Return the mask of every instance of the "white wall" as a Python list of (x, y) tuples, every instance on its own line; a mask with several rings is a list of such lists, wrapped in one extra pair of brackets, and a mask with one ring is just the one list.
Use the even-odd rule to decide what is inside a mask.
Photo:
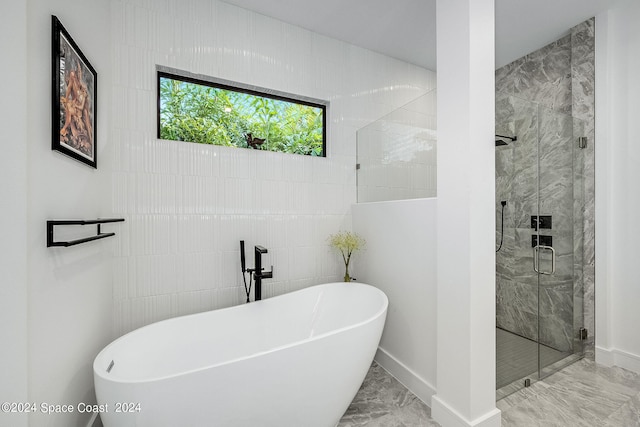
[(640, 146), (637, 139), (640, 134), (640, 80), (637, 73), (640, 68), (640, 31), (637, 24), (640, 20), (640, 2), (629, 0), (619, 3), (608, 12), (596, 17), (596, 228), (596, 360), (601, 363), (618, 365), (640, 373), (640, 335), (637, 330), (640, 320), (640, 284), (636, 267), (640, 258), (640, 247), (637, 240), (640, 235), (640, 222), (636, 219), (640, 208), (640, 192), (637, 188), (640, 178)]
[[(113, 175), (114, 215), (128, 218), (118, 241), (114, 286), (115, 330), (119, 335), (142, 325), (168, 317), (236, 304), (244, 301), (238, 248), (240, 239), (246, 240), (248, 267), (253, 265), (253, 245), (260, 244), (270, 249), (263, 262), (274, 267), (274, 278), (263, 282), (263, 296), (268, 297), (314, 284), (342, 278), (339, 256), (328, 249), (328, 235), (351, 227), (350, 206), (356, 199), (355, 166), (356, 130), (434, 88), (435, 73), (220, 2), (207, 0), (151, 2), (113, 1), (112, 38), (114, 53), (114, 113), (112, 130), (116, 158)], [(329, 101), (327, 159), (161, 140), (156, 140), (156, 65)]]
[[(0, 158), (0, 207), (2, 222), (2, 248), (0, 254), (0, 367), (0, 402), (24, 402), (28, 400), (27, 391), (27, 255), (26, 237), (27, 233), (26, 217), (27, 211), (27, 123), (26, 119), (27, 103), (25, 96), (27, 88), (27, 59), (26, 55), (27, 17), (26, 1), (4, 2), (0, 8), (4, 23), (0, 28), (4, 57), (10, 60), (11, 66), (3, 67), (4, 94), (0, 97), (0, 114), (5, 131)], [(0, 413), (0, 425), (27, 426), (27, 415)]]
[[(72, 0), (29, 0), (27, 11), (27, 34), (28, 88), (26, 92), (28, 131), (26, 140), (27, 150), (27, 235), (29, 351), (29, 401), (71, 405), (94, 402), (92, 362), (98, 351), (112, 339), (112, 239), (66, 248), (46, 248), (45, 223), (46, 219), (89, 219), (109, 216), (111, 204), (109, 133), (110, 86), (109, 11), (108, 2)], [(98, 73), (97, 139), (98, 149), (98, 170), (94, 169), (51, 149), (51, 14), (59, 18)], [(85, 414), (47, 415), (38, 412), (30, 417), (29, 425), (70, 426), (85, 422), (90, 417)], [(119, 232), (117, 225), (111, 227), (115, 232)]]
[[(11, 126), (11, 144), (5, 144), (0, 161), (3, 181), (0, 198), (4, 214), (0, 310), (2, 339), (0, 390), (3, 400), (72, 404), (94, 401), (91, 363), (98, 351), (119, 333), (163, 317), (240, 302), (237, 243), (240, 238), (269, 247), (276, 274), (264, 291), (267, 296), (341, 276), (338, 258), (327, 249), (326, 236), (341, 227), (350, 228), (350, 206), (355, 200), (355, 130), (432, 89), (435, 77), (431, 72), (221, 3), (203, 0), (148, 2), (145, 10), (134, 1), (29, 0), (2, 4), (2, 16), (7, 20), (1, 32), (5, 56), (11, 58), (12, 67), (4, 71), (8, 84), (0, 105), (2, 116)], [(155, 64), (329, 100), (328, 159), (321, 159), (211, 147), (155, 140)], [(51, 14), (57, 15), (98, 73), (98, 170), (51, 150)], [(126, 224), (106, 226), (118, 237), (69, 248), (45, 248), (46, 219), (88, 219), (118, 215), (128, 216)], [(86, 424), (88, 415), (38, 415), (2, 420), (0, 424), (64, 426)]]
[(386, 202), (363, 203), (352, 205), (353, 230), (366, 239), (366, 249), (355, 255), (353, 275), (361, 282), (373, 285), (384, 291), (389, 299), (389, 307), (384, 331), (376, 361), (430, 406), (431, 396), (435, 393), (436, 375), (436, 287), (436, 198)]

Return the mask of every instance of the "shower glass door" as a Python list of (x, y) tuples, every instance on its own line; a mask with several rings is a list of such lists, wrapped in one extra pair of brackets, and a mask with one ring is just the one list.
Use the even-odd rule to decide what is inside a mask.
[(581, 191), (579, 151), (575, 134), (581, 131), (579, 124), (571, 115), (538, 106), (538, 169), (537, 208), (531, 221), (533, 239), (532, 262), (537, 279), (538, 301), (538, 377), (543, 378), (572, 362), (582, 354), (582, 344), (577, 339), (582, 322), (582, 303), (575, 304), (574, 297), (583, 290), (576, 284), (581, 283), (582, 259), (580, 247), (575, 246), (582, 243), (582, 222), (579, 198)]
[(581, 356), (582, 347), (576, 339), (582, 320), (581, 285), (581, 264), (582, 220), (580, 212), (580, 158), (574, 135), (581, 128), (570, 115), (548, 109), (533, 102), (512, 96), (503, 96), (496, 99), (496, 134), (516, 137), (518, 139), (496, 147), (496, 250), (496, 286), (497, 398), (503, 397), (546, 376)]

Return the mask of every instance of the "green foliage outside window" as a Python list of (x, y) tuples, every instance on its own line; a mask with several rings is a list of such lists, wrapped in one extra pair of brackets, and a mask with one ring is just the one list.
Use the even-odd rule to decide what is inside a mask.
[(251, 148), (289, 153), (317, 156), (324, 156), (324, 107), (315, 106), (277, 99), (181, 80), (176, 76), (168, 77), (160, 76), (159, 81), (160, 98), (159, 109), (159, 138), (209, 144), (249, 148), (249, 142), (254, 142)]

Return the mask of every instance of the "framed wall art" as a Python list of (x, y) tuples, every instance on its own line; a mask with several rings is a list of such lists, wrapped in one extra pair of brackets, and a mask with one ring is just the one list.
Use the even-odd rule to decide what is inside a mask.
[(63, 153), (92, 167), (97, 168), (96, 109), (97, 103), (97, 73), (80, 49), (56, 16), (52, 16), (52, 149)]

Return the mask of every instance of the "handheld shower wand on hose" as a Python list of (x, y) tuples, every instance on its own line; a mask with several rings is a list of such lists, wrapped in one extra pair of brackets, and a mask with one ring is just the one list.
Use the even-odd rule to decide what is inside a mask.
[(507, 203), (506, 201), (501, 201), (502, 208), (501, 211), (501, 232), (500, 243), (498, 248), (496, 251), (496, 253), (500, 251), (502, 247), (503, 243), (504, 233), (504, 210)]

